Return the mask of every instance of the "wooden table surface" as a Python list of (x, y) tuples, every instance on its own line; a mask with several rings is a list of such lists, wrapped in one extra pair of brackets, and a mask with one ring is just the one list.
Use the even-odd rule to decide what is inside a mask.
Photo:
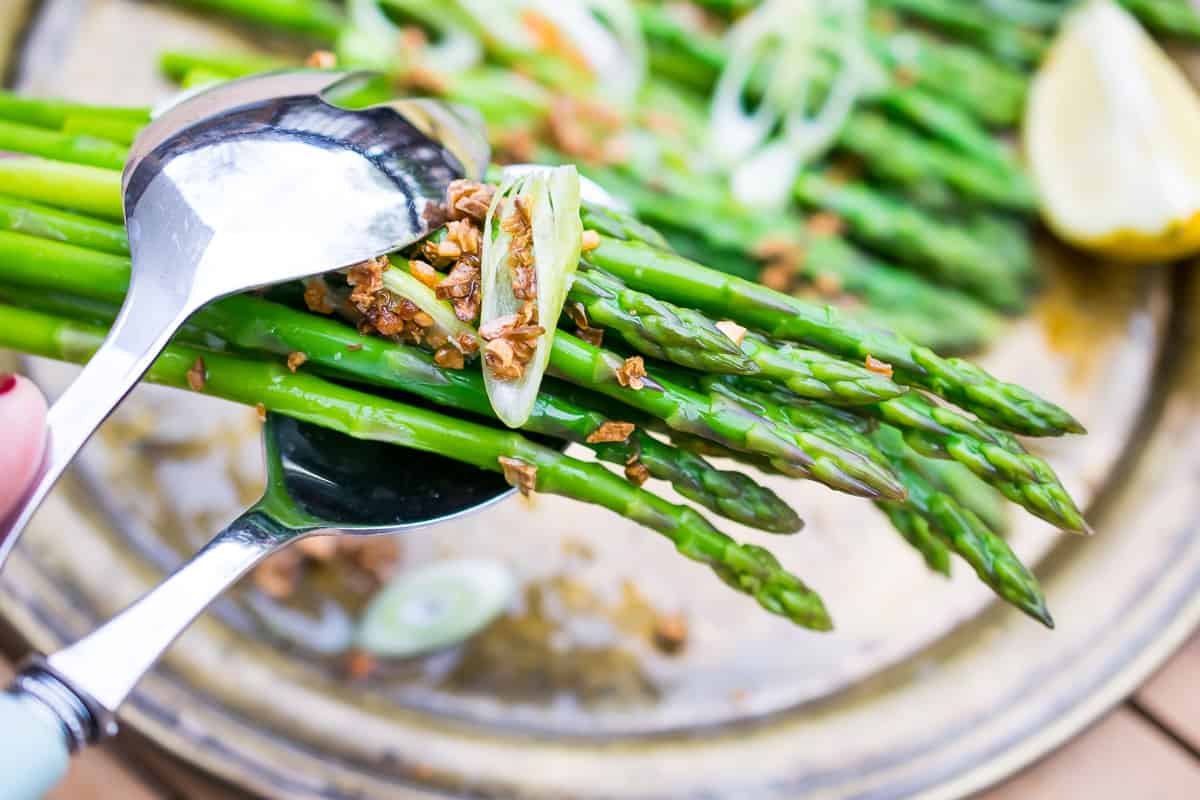
[[(1196, 635), (1173, 659), (1128, 700), (1074, 740), (1000, 786), (979, 796), (979, 800), (1195, 800), (1200, 797), (1200, 634)], [(111, 745), (89, 752), (74, 761), (67, 780), (50, 795), (51, 800), (160, 800), (178, 798), (209, 800), (226, 797), (228, 793), (183, 774), (169, 764), (135, 762)], [(10, 670), (0, 663), (0, 685), (7, 682)]]

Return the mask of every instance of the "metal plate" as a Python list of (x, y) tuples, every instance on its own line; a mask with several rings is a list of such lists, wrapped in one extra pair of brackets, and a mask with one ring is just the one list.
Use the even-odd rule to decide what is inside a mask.
[[(260, 794), (293, 797), (409, 797), (468, 792), (485, 796), (595, 797), (962, 797), (1041, 755), (1113, 704), (1171, 651), (1200, 615), (1200, 537), (1195, 535), (1200, 428), (1196, 423), (1195, 333), (1185, 322), (1195, 291), (1186, 275), (1077, 264), (1053, 250), (1044, 257), (1051, 275), (1038, 308), (983, 359), (991, 370), (1061, 401), (1090, 427), (1091, 437), (1039, 444), (1077, 496), (1086, 500), (1099, 534), (1091, 540), (1067, 540), (1023, 515), (1013, 515), (1012, 546), (1039, 569), (1059, 629), (1047, 632), (992, 600), (961, 562), (952, 582), (933, 577), (865, 503), (795, 482), (767, 481), (795, 502), (810, 525), (786, 541), (723, 525), (734, 537), (766, 543), (825, 596), (839, 629), (829, 636), (805, 633), (767, 616), (673, 553), (667, 542), (616, 517), (553, 498), (510, 502), (497, 511), (404, 539), (407, 564), (455, 554), (502, 559), (526, 582), (526, 604), (467, 647), (405, 668), (385, 681), (349, 685), (330, 661), (257, 634), (242, 607), (229, 602), (194, 627), (147, 680), (122, 715), (123, 721), (187, 760)], [(235, 510), (255, 469), (254, 423), (246, 410), (163, 390), (139, 392), (85, 455), (75, 479), (48, 504), (3, 576), (0, 610), (37, 649), (49, 650), (83, 632), (141, 593)], [(29, 39), (21, 80), (27, 91), (125, 103), (154, 101), (167, 89), (154, 78), (154, 53), (166, 47), (247, 47), (247, 38), (170, 10), (118, 0), (48, 3), (46, 21)], [(648, 644), (643, 617), (646, 609), (687, 614), (690, 644), (680, 656), (663, 655)], [(37, 375), (49, 387), (70, 373), (39, 364)], [(162, 486), (163, 492), (127, 491), (131, 484)], [(121, 431), (142, 427), (138, 448)], [(197, 437), (221, 443), (189, 450)]]

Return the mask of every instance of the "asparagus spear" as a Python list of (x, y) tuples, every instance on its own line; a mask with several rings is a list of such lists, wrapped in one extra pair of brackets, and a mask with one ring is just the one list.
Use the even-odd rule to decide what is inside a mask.
[(804, 204), (834, 211), (847, 222), (858, 236), (875, 249), (892, 253), (905, 262), (929, 271), (932, 277), (951, 285), (968, 290), (997, 307), (1008, 310), (1020, 310), (1024, 303), (1023, 279), (1032, 265), (1021, 265), (1015, 270), (1002, 252), (982, 246), (957, 225), (938, 222), (923, 212), (857, 184), (840, 184), (822, 175), (809, 173), (801, 176), (796, 185), (797, 198)]
[(76, 134), (85, 135), (127, 146), (132, 144), (145, 126), (144, 122), (114, 118), (94, 117), (83, 115), (68, 115), (62, 123), (61, 130), (64, 134)]
[[(304, 352), (314, 367), (348, 378), (416, 394), (444, 406), (494, 418), (479, 371), (446, 369), (437, 365), (426, 351), (359, 334), (342, 324), (248, 296), (231, 297), (198, 311), (191, 322), (238, 347), (284, 355), (297, 351)], [(671, 448), (637, 429), (623, 442), (594, 443), (587, 441), (611, 420), (607, 415), (572, 401), (547, 381), (535, 404), (534, 410), (523, 429), (584, 444), (595, 451), (602, 460), (624, 465), (636, 460), (646, 467), (651, 477), (671, 483), (680, 494), (742, 524), (777, 533), (795, 532), (803, 525), (793, 510), (777, 495), (741, 473), (718, 470), (698, 456)]]
[(90, 105), (63, 100), (29, 97), (0, 89), (0, 119), (51, 129), (62, 129), (69, 118), (78, 117), (99, 118), (145, 124), (150, 121), (149, 111), (144, 108), (130, 108)]
[(900, 81), (909, 82), (927, 92), (945, 99), (986, 124), (994, 126), (1011, 126), (1020, 121), (1029, 79), (1023, 72), (993, 59), (973, 48), (935, 39), (918, 31), (903, 30), (886, 33), (872, 33), (868, 40), (873, 51)]
[(198, 69), (213, 73), (218, 73), (233, 78), (245, 76), (261, 72), (283, 69), (296, 64), (278, 58), (251, 53), (228, 51), (167, 50), (159, 54), (159, 67), (166, 77), (176, 82), (181, 82), (188, 73)]
[[(872, 423), (845, 410), (834, 408), (817, 402), (799, 401), (787, 394), (770, 388), (760, 389), (747, 380), (730, 376), (701, 375), (671, 368), (660, 368), (660, 374), (667, 374), (678, 384), (703, 392), (756, 415), (803, 432), (819, 436), (859, 455), (865, 461), (876, 465), (879, 469), (890, 471), (890, 465), (866, 435)], [(819, 461), (812, 469), (816, 472), (828, 468)]]
[(631, 445), (599, 444), (592, 446), (600, 459), (624, 465), (635, 455), (638, 462), (646, 467), (651, 477), (669, 482), (682, 496), (727, 518), (749, 526), (774, 533), (791, 533), (800, 529), (803, 523), (793, 510), (772, 491), (741, 472), (719, 470), (698, 455), (663, 443), (641, 431), (636, 431)]
[(0, 196), (0, 229), (76, 245), (80, 247), (112, 254), (125, 255), (129, 253), (128, 237), (123, 226), (29, 202)]
[[(588, 174), (631, 205), (641, 217), (667, 232), (673, 247), (682, 255), (742, 278), (755, 278), (758, 273), (757, 261), (750, 255), (769, 242), (785, 243), (798, 254), (794, 264), (798, 276), (825, 283), (832, 274), (844, 290), (865, 300), (868, 307), (852, 314), (938, 350), (962, 352), (978, 348), (994, 335), (1000, 323), (992, 311), (964, 293), (934, 285), (870, 257), (836, 236), (809, 235), (797, 229), (765, 222), (728, 203), (715, 201), (708, 191), (659, 193), (611, 170), (587, 170)], [(919, 224), (918, 236), (899, 236), (906, 228), (894, 224), (914, 215), (910, 210), (889, 208), (886, 217), (868, 216), (860, 223), (902, 242), (914, 242), (913, 247), (934, 247), (947, 259), (985, 259), (992, 268), (1001, 264), (995, 253), (978, 247), (956, 230), (930, 222)], [(607, 233), (584, 214), (584, 225)], [(638, 240), (638, 236), (618, 235), (614, 238)], [(876, 236), (883, 250), (889, 244)], [(881, 228), (880, 222), (894, 226), (889, 230)]]
[(662, 420), (671, 428), (702, 436), (730, 448), (767, 457), (775, 467), (789, 475), (814, 479), (840, 491), (868, 497), (895, 497), (901, 492), (886, 469), (820, 435), (796, 430), (773, 419), (752, 414), (717, 394), (704, 394), (655, 376), (648, 376), (643, 389), (620, 385), (618, 375), (626, 361), (614, 353), (597, 348), (559, 330), (551, 353), (550, 370), (553, 374), (616, 399)]
[[(890, 89), (880, 94), (875, 101), (886, 111), (896, 115), (908, 123), (927, 132), (963, 154), (988, 164), (1000, 171), (1005, 180), (1024, 184), (1023, 192), (1030, 191), (1027, 179), (1016, 164), (1008, 148), (976, 120), (970, 113), (958, 106), (950, 104), (937, 95), (918, 87), (910, 87), (903, 90)], [(972, 186), (972, 192), (978, 187)]]
[(253, 23), (315, 37), (328, 41), (336, 39), (344, 25), (344, 19), (337, 6), (323, 0), (181, 0), (182, 4), (204, 11), (231, 16)]
[(795, 340), (851, 360), (865, 360), (869, 355), (894, 367), (896, 383), (923, 388), (965, 408), (991, 424), (1020, 434), (1041, 436), (1083, 432), (1083, 427), (1066, 412), (1022, 387), (999, 381), (977, 366), (962, 359), (947, 359), (886, 331), (875, 330), (840, 318), (832, 308), (815, 310), (812, 306), (757, 284), (711, 270), (672, 253), (640, 243), (602, 238), (600, 246), (588, 254), (590, 262), (624, 280), (628, 285), (674, 303), (703, 310), (713, 316), (735, 320), (748, 327), (757, 328), (778, 339)]
[(962, 506), (971, 511), (983, 521), (987, 528), (1003, 536), (1010, 525), (1009, 508), (1005, 497), (960, 463), (943, 459), (923, 458), (924, 473), (940, 491), (951, 496)]
[(50, 131), (36, 126), (0, 120), (0, 151), (21, 152), (62, 161), (120, 170), (123, 166), (126, 154), (126, 148), (110, 141), (87, 135), (79, 135)]
[(940, 574), (949, 576), (951, 568), (950, 559), (950, 548), (943, 539), (933, 532), (927, 519), (918, 512), (906, 506), (876, 501), (876, 505), (888, 518), (891, 524), (912, 547), (918, 551), (930, 569)]
[[(414, 449), (445, 454), (484, 469), (502, 472), (500, 459), (512, 459), (535, 468), (535, 489), (603, 506), (668, 536), (682, 555), (710, 566), (723, 580), (756, 599), (766, 609), (814, 630), (829, 630), (832, 624), (819, 598), (763, 548), (740, 545), (716, 529), (691, 508), (673, 505), (593, 464), (584, 463), (534, 443), (514, 432), (464, 421), (338, 385), (306, 373), (291, 374), (284, 366), (171, 344), (146, 374), (151, 381), (179, 387), (189, 387), (188, 373), (199, 362), (204, 370), (204, 393), (247, 404), (262, 403), (267, 410), (312, 422), (355, 437), (389, 442)], [(42, 356), (80, 362), (86, 361), (104, 339), (105, 329), (10, 307), (0, 307), (0, 344)]]
[(873, 414), (882, 420), (905, 430), (905, 439), (909, 446), (926, 456), (954, 460), (997, 489), (1010, 500), (1062, 529), (1074, 532), (1090, 532), (1090, 528), (1072, 499), (1046, 461), (1026, 452), (1014, 437), (971, 419), (953, 409), (938, 407), (918, 393), (911, 394), (864, 408), (863, 413)]
[(1193, 41), (1200, 40), (1200, 14), (1195, 7), (1184, 0), (1119, 0), (1125, 7), (1136, 16), (1150, 29), (1156, 33), (1185, 38)]
[(651, 296), (628, 289), (619, 281), (598, 270), (578, 270), (568, 293), (568, 300), (584, 310), (589, 324), (615, 330), (639, 352), (651, 357), (669, 361), (705, 371), (724, 373), (755, 374), (760, 368), (745, 355), (735, 342), (703, 314), (662, 302)]
[(908, 493), (906, 506), (920, 515), (937, 535), (975, 570), (980, 579), (1004, 599), (1048, 627), (1053, 627), (1053, 621), (1046, 607), (1044, 597), (1036, 578), (1019, 560), (1005, 541), (990, 531), (974, 513), (962, 507), (949, 496), (937, 490), (924, 474), (919, 457), (906, 446), (899, 431), (883, 425), (873, 436), (880, 450), (891, 460), (899, 465)]
[(123, 222), (121, 194), (121, 172), (113, 170), (49, 160), (35, 157), (0, 158), (0, 193), (10, 196), (84, 213), (117, 222)]
[[(873, 454), (873, 448), (858, 444), (869, 420), (879, 420), (901, 430), (909, 447), (927, 457), (955, 461), (998, 490), (1012, 502), (1025, 508), (1035, 515), (1071, 532), (1090, 532), (1090, 528), (1050, 466), (1043, 460), (1026, 452), (1015, 437), (967, 417), (956, 410), (935, 405), (918, 391), (878, 403), (837, 410), (819, 402), (804, 400), (776, 387), (753, 378), (708, 375), (695, 379), (709, 392), (717, 382), (741, 399), (784, 407), (792, 424), (804, 430), (819, 430), (844, 446), (869, 455)], [(938, 474), (939, 485), (948, 489), (944, 474)], [(878, 464), (887, 464), (886, 460), (876, 458)]]
[[(1200, 39), (1200, 14), (1188, 0), (1117, 0), (1122, 5), (1148, 28), (1158, 34), (1181, 37), (1193, 40)], [(1071, 7), (1072, 3), (1033, 3), (1030, 8), (1030, 0), (991, 0), (991, 8), (1016, 22), (1044, 29), (1051, 29), (1059, 23), (1062, 17)]]
[(870, 403), (899, 395), (905, 390), (881, 375), (818, 351), (785, 343), (777, 344), (758, 334), (746, 332), (738, 344), (705, 315), (660, 301), (649, 295), (629, 289), (622, 282), (594, 268), (577, 272), (568, 298), (582, 306), (591, 322), (616, 331), (640, 353), (706, 372), (751, 375), (777, 380), (800, 396), (848, 404)]
[(1019, 66), (1030, 66), (1039, 62), (1048, 45), (1046, 38), (1038, 31), (1011, 24), (978, 3), (950, 2), (943, 0), (872, 0), (876, 6), (902, 12), (974, 45), (996, 57)]
[(1001, 319), (994, 311), (964, 292), (931, 284), (910, 272), (882, 263), (834, 236), (810, 236), (799, 251), (802, 255), (796, 263), (797, 274), (818, 286), (832, 286), (864, 300), (866, 307), (859, 310), (852, 306), (844, 311), (851, 318), (891, 330), (904, 337), (924, 344), (939, 352), (966, 352), (979, 349), (994, 338), (1001, 329)]
[(936, 142), (930, 141), (877, 112), (862, 109), (852, 113), (838, 140), (838, 147), (858, 157), (874, 175), (918, 197), (926, 194), (935, 204), (946, 205), (966, 200), (1021, 212), (1036, 210), (1037, 200), (1031, 180), (1012, 163), (999, 162), (995, 159), (980, 160), (972, 155), (965, 155)]

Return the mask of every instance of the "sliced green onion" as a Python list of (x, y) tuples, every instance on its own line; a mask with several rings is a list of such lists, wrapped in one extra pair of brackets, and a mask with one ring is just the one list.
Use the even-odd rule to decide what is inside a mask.
[(395, 295), (408, 299), (421, 310), (433, 318), (435, 328), (449, 338), (450, 342), (461, 350), (460, 337), (465, 336), (470, 340), (475, 340), (476, 332), (472, 326), (458, 319), (449, 303), (438, 298), (434, 290), (415, 278), (408, 270), (404, 261), (397, 257), (392, 260), (390, 267), (382, 272), (381, 279), (384, 287)]
[(432, 563), (399, 575), (369, 602), (359, 625), (356, 640), (359, 647), (377, 656), (388, 658), (407, 658), (452, 647), (479, 632), (506, 610), (516, 591), (516, 580), (508, 569), (500, 563), (466, 559)]
[[(864, 0), (769, 0), (732, 27), (728, 36), (729, 55), (714, 93), (710, 116), (710, 153), (731, 175), (732, 195), (745, 205), (761, 208), (779, 209), (788, 201), (793, 183), (803, 165), (816, 159), (832, 145), (859, 97), (883, 86), (886, 77), (866, 48)], [(758, 105), (747, 112), (747, 97), (758, 94)]]
[(582, 227), (580, 220), (580, 180), (574, 166), (521, 169), (518, 174), (505, 174), (487, 214), (483, 235), (481, 291), (482, 297), (481, 328), (501, 317), (518, 312), (524, 303), (513, 292), (509, 248), (512, 237), (501, 224), (515, 208), (515, 198), (520, 197), (529, 204), (532, 230), (534, 267), (536, 276), (538, 321), (547, 331), (535, 341), (533, 357), (516, 380), (499, 380), (484, 366), (485, 383), (490, 402), (498, 417), (509, 427), (519, 427), (527, 421), (533, 408), (549, 358), (555, 330), (580, 254)]

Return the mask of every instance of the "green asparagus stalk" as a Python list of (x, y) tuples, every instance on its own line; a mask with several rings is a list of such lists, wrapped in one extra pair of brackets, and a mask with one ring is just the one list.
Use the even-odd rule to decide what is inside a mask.
[(871, 406), (863, 407), (862, 411), (904, 430), (907, 444), (923, 455), (956, 461), (997, 489), (1009, 499), (1039, 517), (1067, 531), (1088, 534), (1090, 528), (1072, 499), (1051, 468), (1044, 460), (1026, 452), (1014, 437), (971, 419), (953, 409), (939, 407), (917, 393), (911, 394)]
[(1003, 253), (982, 245), (954, 223), (939, 223), (925, 212), (871, 190), (859, 184), (839, 183), (821, 174), (810, 173), (801, 176), (796, 185), (797, 198), (806, 205), (831, 210), (844, 219), (858, 237), (870, 246), (893, 254), (905, 263), (928, 271), (933, 278), (968, 291), (1002, 309), (1016, 311), (1023, 307), (1025, 299), (1023, 284), (1032, 264), (1012, 265)]
[(906, 390), (888, 379), (861, 366), (832, 357), (822, 352), (785, 343), (777, 344), (758, 334), (744, 332), (741, 343), (737, 343), (717, 327), (715, 322), (701, 313), (662, 302), (649, 295), (629, 289), (622, 282), (595, 269), (578, 271), (568, 299), (581, 304), (592, 324), (614, 330), (641, 354), (705, 372), (752, 375), (778, 380), (799, 396), (827, 400), (834, 403), (858, 404), (875, 402), (897, 396)]
[(296, 63), (274, 57), (244, 52), (222, 51), (167, 50), (159, 54), (159, 66), (164, 75), (175, 82), (181, 82), (187, 74), (197, 69), (234, 78), (262, 72), (297, 66)]
[[(873, 448), (860, 443), (868, 420), (880, 420), (902, 431), (909, 447), (926, 457), (957, 462), (1000, 492), (1012, 502), (1025, 508), (1035, 515), (1071, 532), (1088, 533), (1090, 529), (1074, 502), (1050, 466), (1043, 460), (1028, 453), (1014, 437), (970, 418), (953, 409), (938, 407), (917, 391), (875, 404), (846, 409), (832, 408), (822, 403), (800, 399), (775, 386), (761, 384), (753, 378), (708, 375), (697, 379), (706, 391), (716, 391), (714, 384), (721, 384), (735, 397), (784, 408), (790, 422), (801, 430), (824, 431), (826, 437), (860, 453), (873, 455)], [(877, 463), (887, 464), (887, 460), (876, 458)]]
[[(940, 351), (963, 352), (977, 349), (993, 338), (1001, 322), (988, 307), (962, 292), (928, 283), (911, 273), (879, 262), (836, 236), (809, 235), (799, 230), (766, 224), (737, 207), (711, 199), (709, 192), (656, 192), (612, 170), (587, 170), (588, 175), (627, 201), (639, 215), (668, 233), (671, 244), (680, 254), (740, 278), (756, 278), (760, 269), (752, 253), (770, 241), (787, 242), (797, 253), (794, 266), (800, 277), (827, 283), (832, 274), (843, 290), (864, 300), (867, 307), (846, 313), (877, 327), (881, 326)], [(913, 245), (935, 247), (949, 259), (981, 257), (994, 265), (1000, 263), (993, 253), (974, 246), (969, 240), (930, 221), (919, 226), (920, 239)], [(612, 235), (585, 215), (584, 226)], [(898, 238), (898, 227), (885, 232), (901, 241), (913, 241), (915, 237)], [(644, 237), (615, 234), (614, 238), (647, 241)], [(863, 224), (874, 223), (875, 217), (867, 217)], [(823, 304), (809, 303), (818, 312)]]
[(202, 11), (231, 16), (252, 23), (315, 37), (327, 41), (334, 41), (343, 28), (345, 21), (337, 6), (323, 0), (181, 0), (182, 4)]
[[(1123, 6), (1153, 32), (1161, 35), (1176, 36), (1192, 40), (1200, 39), (1200, 12), (1187, 0), (1117, 0)], [(1052, 29), (1060, 22), (1063, 15), (1071, 9), (1072, 4), (1067, 2), (1057, 3), (1036, 2), (1031, 4), (1030, 0), (992, 0), (991, 6), (993, 10), (1008, 17), (1014, 22), (1047, 30)]]
[(885, 514), (895, 530), (921, 555), (930, 570), (949, 577), (951, 568), (951, 551), (945, 541), (933, 532), (927, 519), (918, 512), (908, 507), (892, 503), (876, 502), (877, 507)]
[(0, 161), (0, 194), (46, 204), (118, 222), (124, 221), (121, 199), (121, 173), (114, 170), (55, 161), (33, 157), (2, 157)]
[(943, 459), (925, 458), (923, 462), (925, 475), (940, 491), (951, 496), (962, 506), (971, 511), (982, 520), (989, 530), (1003, 536), (1011, 524), (1008, 504), (1004, 496), (960, 463)]
[(981, 4), (970, 2), (948, 2), (944, 0), (872, 0), (877, 7), (891, 9), (918, 19), (955, 37), (971, 43), (996, 57), (1019, 66), (1030, 66), (1039, 62), (1048, 45), (1046, 38), (1038, 31), (1012, 24), (993, 13)]
[(1007, 127), (1018, 123), (1022, 113), (1029, 79), (1023, 72), (993, 59), (973, 48), (937, 39), (916, 31), (904, 30), (887, 33), (873, 33), (868, 40), (876, 56), (892, 70), (897, 79), (944, 99), (987, 125)]
[(759, 367), (745, 355), (735, 342), (703, 314), (662, 302), (646, 294), (630, 290), (619, 281), (598, 270), (590, 269), (577, 272), (568, 294), (568, 302), (576, 304), (585, 311), (588, 323), (596, 327), (613, 329), (639, 352), (645, 355), (705, 371), (722, 373), (753, 374), (759, 372)]
[(974, 351), (993, 340), (1002, 328), (1002, 321), (997, 313), (966, 293), (927, 282), (911, 272), (882, 263), (834, 236), (810, 236), (799, 251), (802, 255), (796, 265), (797, 274), (816, 286), (832, 286), (864, 301), (866, 307), (856, 308), (852, 305), (843, 312), (853, 319), (891, 330), (907, 339), (919, 342), (939, 352), (958, 353)]
[(62, 100), (30, 97), (0, 90), (0, 119), (50, 129), (62, 129), (70, 118), (86, 117), (116, 121), (121, 120), (136, 124), (147, 124), (150, 120), (149, 110), (142, 108), (131, 108), (91, 105)]
[(757, 284), (711, 270), (672, 253), (637, 242), (601, 238), (600, 246), (588, 254), (590, 262), (624, 280), (628, 285), (674, 303), (702, 310), (715, 317), (732, 319), (747, 327), (760, 329), (775, 338), (798, 341), (850, 360), (864, 361), (869, 356), (893, 366), (896, 383), (924, 388), (962, 407), (995, 426), (1025, 435), (1042, 436), (1084, 432), (1082, 426), (1068, 413), (1022, 387), (999, 381), (977, 366), (961, 359), (947, 359), (893, 334), (844, 320), (830, 307), (817, 311), (810, 305)]
[(145, 126), (144, 122), (120, 119), (114, 119), (76, 115), (66, 117), (61, 127), (62, 134), (84, 135), (127, 146), (132, 144)]
[(1037, 208), (1037, 198), (1031, 180), (1011, 162), (1003, 163), (994, 158), (986, 160), (958, 152), (940, 143), (928, 140), (877, 112), (862, 109), (852, 114), (838, 140), (838, 147), (858, 157), (875, 176), (918, 198), (928, 196), (935, 204), (944, 205), (965, 201), (985, 204), (1020, 212), (1031, 212)]
[(666, 444), (641, 431), (636, 431), (628, 445), (606, 444), (590, 445), (601, 459), (612, 463), (625, 464), (635, 455), (638, 462), (645, 466), (651, 477), (669, 482), (680, 495), (729, 519), (759, 529), (774, 533), (794, 533), (804, 526), (802, 520), (778, 495), (741, 472), (719, 470), (699, 455)]
[[(766, 609), (814, 630), (829, 630), (832, 625), (819, 597), (761, 548), (740, 545), (714, 528), (691, 508), (673, 505), (595, 465), (582, 462), (535, 443), (514, 432), (468, 422), (341, 386), (303, 372), (294, 374), (280, 365), (170, 344), (146, 375), (150, 381), (178, 387), (189, 387), (188, 373), (199, 362), (204, 372), (203, 393), (250, 405), (261, 403), (267, 410), (310, 422), (359, 438), (371, 439), (450, 456), (483, 469), (502, 472), (500, 459), (514, 459), (535, 469), (535, 490), (600, 505), (666, 535), (684, 556), (711, 566), (723, 580), (756, 599)], [(0, 344), (29, 353), (84, 363), (104, 339), (105, 329), (11, 307), (0, 307)]]
[[(874, 464), (881, 470), (890, 471), (891, 467), (866, 435), (872, 423), (847, 411), (814, 402), (796, 401), (785, 393), (769, 389), (758, 390), (748, 380), (727, 376), (703, 375), (666, 368), (659, 372), (670, 375), (676, 383), (724, 400), (725, 402), (795, 430), (818, 436), (860, 456), (866, 462)], [(818, 473), (831, 467), (819, 461), (811, 470)]]
[(903, 429), (909, 446), (928, 457), (952, 460), (961, 464), (1000, 492), (1011, 501), (1064, 530), (1079, 533), (1090, 533), (1090, 528), (1072, 499), (1046, 461), (1026, 452), (1015, 438), (977, 422), (951, 409), (938, 407), (919, 395), (913, 394), (871, 406), (863, 407), (862, 411)]
[(908, 493), (905, 506), (919, 514), (927, 523), (929, 528), (972, 567), (983, 582), (1004, 599), (1048, 627), (1053, 627), (1053, 621), (1046, 607), (1044, 597), (1036, 578), (1019, 560), (1005, 541), (991, 532), (975, 514), (959, 505), (953, 498), (939, 491), (925, 475), (919, 457), (906, 446), (899, 431), (883, 425), (873, 436), (881, 451), (900, 468)]
[(614, 353), (597, 348), (560, 330), (555, 338), (549, 370), (557, 376), (615, 399), (664, 421), (670, 428), (705, 437), (730, 448), (767, 457), (775, 467), (789, 475), (817, 480), (840, 491), (867, 497), (897, 497), (901, 492), (888, 470), (820, 435), (796, 430), (775, 420), (749, 413), (742, 407), (717, 394), (704, 394), (655, 376), (648, 376), (643, 389), (620, 385), (618, 377), (625, 360)]
[(87, 135), (80, 135), (51, 131), (39, 127), (0, 120), (0, 151), (18, 152), (68, 162), (118, 170), (122, 169), (126, 154), (126, 147), (107, 140)]
[(670, 249), (668, 242), (658, 230), (644, 223), (632, 214), (610, 208), (595, 205), (584, 201), (581, 206), (581, 220), (585, 229), (591, 229), (611, 238), (629, 241), (639, 241), (649, 245), (663, 249)]
[[(1031, 190), (1027, 178), (1016, 164), (1008, 147), (978, 122), (970, 113), (921, 88), (911, 87), (901, 91), (893, 89), (880, 94), (875, 100), (882, 108), (918, 128), (925, 131), (965, 155), (987, 164), (1000, 171), (1006, 181), (1010, 181), (1009, 192), (1014, 185), (1020, 187), (1020, 198), (1023, 202)], [(973, 197), (979, 187), (972, 185), (969, 192)], [(984, 192), (991, 192), (992, 188), (985, 188)]]
[(1186, 0), (1119, 0), (1123, 5), (1143, 22), (1149, 29), (1159, 34), (1181, 37), (1193, 41), (1200, 40), (1200, 12)]
[(0, 195), (0, 229), (65, 243), (88, 249), (116, 255), (128, 255), (129, 249), (127, 234), (123, 226), (37, 204)]

